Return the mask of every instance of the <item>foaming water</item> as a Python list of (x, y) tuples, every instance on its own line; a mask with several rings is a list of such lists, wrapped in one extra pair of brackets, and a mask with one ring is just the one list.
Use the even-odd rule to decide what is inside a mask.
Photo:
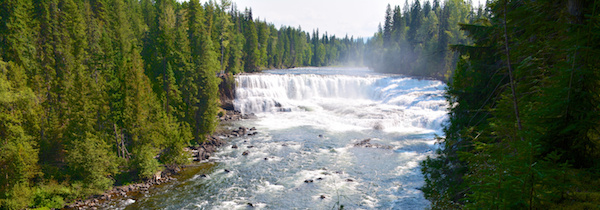
[(446, 118), (446, 105), (443, 95), (445, 86), (442, 82), (431, 80), (418, 80), (406, 77), (375, 75), (362, 76), (346, 75), (325, 75), (307, 74), (311, 72), (305, 70), (306, 74), (261, 74), (241, 75), (236, 78), (238, 85), (236, 92), (235, 108), (243, 113), (251, 113), (262, 114), (266, 116), (273, 115), (274, 121), (263, 120), (263, 126), (271, 128), (286, 128), (302, 125), (323, 126), (328, 129), (341, 131), (377, 129), (389, 132), (436, 132), (441, 130), (441, 124)]
[[(431, 80), (420, 80), (407, 77), (375, 74), (365, 69), (325, 68), (300, 69), (268, 71), (262, 74), (237, 75), (235, 108), (244, 113), (255, 113), (258, 119), (245, 120), (229, 125), (233, 128), (241, 126), (258, 128), (258, 135), (228, 139), (231, 143), (238, 145), (237, 150), (228, 146), (221, 149), (211, 158), (211, 167), (155, 190), (122, 207), (129, 209), (244, 209), (248, 208), (269, 209), (331, 209), (343, 206), (348, 209), (423, 209), (429, 205), (418, 188), (423, 185), (423, 178), (418, 164), (434, 151), (434, 135), (441, 135), (442, 124), (446, 119), (446, 104), (443, 96), (445, 86), (442, 82)], [(371, 139), (365, 147), (365, 139)], [(241, 155), (246, 150), (249, 155)]]

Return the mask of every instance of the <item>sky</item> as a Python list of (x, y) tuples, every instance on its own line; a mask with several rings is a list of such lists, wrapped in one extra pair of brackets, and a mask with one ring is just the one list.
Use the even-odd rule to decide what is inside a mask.
[[(384, 21), (386, 7), (389, 3), (393, 7), (396, 5), (403, 7), (405, 0), (297, 0), (231, 0), (236, 4), (239, 11), (244, 11), (245, 7), (252, 8), (253, 18), (259, 18), (273, 24), (278, 28), (282, 25), (296, 27), (301, 26), (302, 30), (312, 34), (313, 29), (319, 29), (319, 33), (322, 34), (327, 31), (329, 35), (335, 35), (339, 37), (349, 36), (368, 38), (372, 36), (378, 30), (378, 25)], [(474, 0), (473, 2), (478, 2), (478, 0)]]

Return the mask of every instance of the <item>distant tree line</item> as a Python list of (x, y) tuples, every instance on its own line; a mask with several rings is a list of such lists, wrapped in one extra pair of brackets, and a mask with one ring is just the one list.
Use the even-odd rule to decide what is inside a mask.
[(267, 68), (334, 65), (359, 59), (365, 44), (361, 39), (346, 38), (342, 39), (313, 32), (312, 36), (299, 28), (285, 27), (277, 29), (272, 24), (253, 19), (251, 9), (241, 13), (227, 0), (218, 2), (210, 1), (202, 5), (196, 0), (181, 3), (174, 0), (2, 0), (0, 7), (0, 209), (20, 209), (28, 207), (61, 208), (65, 201), (100, 192), (109, 188), (116, 182), (121, 184), (149, 178), (166, 166), (175, 166), (188, 163), (189, 157), (181, 151), (187, 146), (202, 143), (216, 128), (219, 105), (217, 72), (222, 71), (229, 73), (252, 72)]
[(450, 44), (469, 44), (469, 39), (464, 32), (460, 30), (458, 23), (470, 23), (482, 17), (484, 13), (483, 9), (479, 7), (474, 7), (468, 2), (460, 0), (445, 0), (441, 4), (440, 0), (426, 1), (422, 4), (417, 0), (409, 4), (407, 0), (402, 8), (398, 6), (392, 7), (388, 5), (386, 9), (384, 24), (379, 26), (378, 32), (368, 41), (365, 53), (365, 65), (378, 72), (403, 74), (407, 75), (429, 77), (444, 80), (450, 79), (458, 58), (458, 54), (448, 48)]
[(437, 154), (423, 162), (422, 169), (426, 184), (422, 189), (426, 198), (430, 200), (432, 209), (597, 209), (600, 205), (600, 59), (600, 2), (591, 0), (545, 1), (521, 0), (517, 1), (497, 0), (488, 3), (484, 17), (470, 24), (460, 24), (461, 29), (468, 34), (473, 42), (467, 44), (455, 43), (451, 48), (460, 54), (456, 69), (448, 86), (447, 97), (450, 106), (448, 123)]

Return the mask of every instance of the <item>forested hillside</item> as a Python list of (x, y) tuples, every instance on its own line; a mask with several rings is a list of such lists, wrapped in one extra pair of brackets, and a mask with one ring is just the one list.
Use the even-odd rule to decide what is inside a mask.
[(462, 24), (461, 28), (473, 41), (472, 45), (457, 43), (451, 47), (461, 55), (451, 82), (448, 86), (447, 99), (450, 105), (450, 120), (445, 129), (445, 137), (440, 139), (441, 147), (436, 156), (422, 163), (426, 184), (422, 189), (434, 209), (596, 209), (600, 208), (600, 139), (600, 24), (600, 2), (591, 0), (545, 1), (522, 0), (518, 1), (499, 0), (490, 2), (483, 18), (469, 24)]
[(446, 81), (450, 79), (458, 60), (458, 54), (448, 47), (452, 44), (469, 44), (470, 40), (459, 27), (458, 23), (470, 23), (481, 18), (485, 14), (483, 8), (477, 7), (469, 2), (458, 0), (446, 0), (442, 2), (438, 0), (421, 2), (417, 0), (410, 3), (406, 0), (403, 6), (387, 7), (383, 26), (379, 25), (379, 29), (372, 39), (368, 39), (365, 55), (365, 65), (379, 72), (404, 74), (405, 75), (430, 77)]
[(181, 2), (168, 0), (1, 0), (0, 8), (0, 209), (19, 209), (27, 207), (62, 207), (65, 201), (100, 192), (109, 188), (115, 183), (126, 183), (151, 177), (165, 166), (174, 166), (187, 163), (188, 157), (181, 151), (186, 146), (202, 143), (217, 127), (219, 70), (228, 73), (252, 72), (271, 67), (317, 66), (338, 64), (361, 56), (364, 41), (351, 38), (341, 39), (313, 32), (312, 36), (298, 28), (283, 26), (279, 29), (265, 21), (255, 20), (250, 9), (240, 12), (230, 1), (210, 2), (202, 5), (196, 0)]

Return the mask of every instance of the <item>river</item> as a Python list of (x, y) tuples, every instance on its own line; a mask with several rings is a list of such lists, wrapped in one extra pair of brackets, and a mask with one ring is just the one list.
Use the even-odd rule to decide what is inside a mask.
[[(363, 68), (297, 68), (289, 70), (273, 70), (258, 74), (236, 75), (237, 84), (235, 108), (245, 114), (253, 113), (257, 115), (257, 119), (243, 120), (226, 126), (236, 128), (241, 126), (257, 128), (257, 135), (227, 139), (231, 145), (222, 148), (206, 163), (199, 167), (187, 171), (175, 181), (112, 207), (130, 209), (241, 209), (250, 208), (273, 209), (337, 209), (341, 206), (347, 209), (422, 209), (430, 205), (418, 188), (424, 183), (418, 164), (435, 150), (435, 135), (443, 135), (442, 125), (447, 119), (447, 107), (444, 97), (445, 84), (440, 81), (410, 78), (402, 76), (377, 74)], [(232, 148), (234, 144), (239, 148)], [(245, 150), (248, 154), (242, 155)]]

